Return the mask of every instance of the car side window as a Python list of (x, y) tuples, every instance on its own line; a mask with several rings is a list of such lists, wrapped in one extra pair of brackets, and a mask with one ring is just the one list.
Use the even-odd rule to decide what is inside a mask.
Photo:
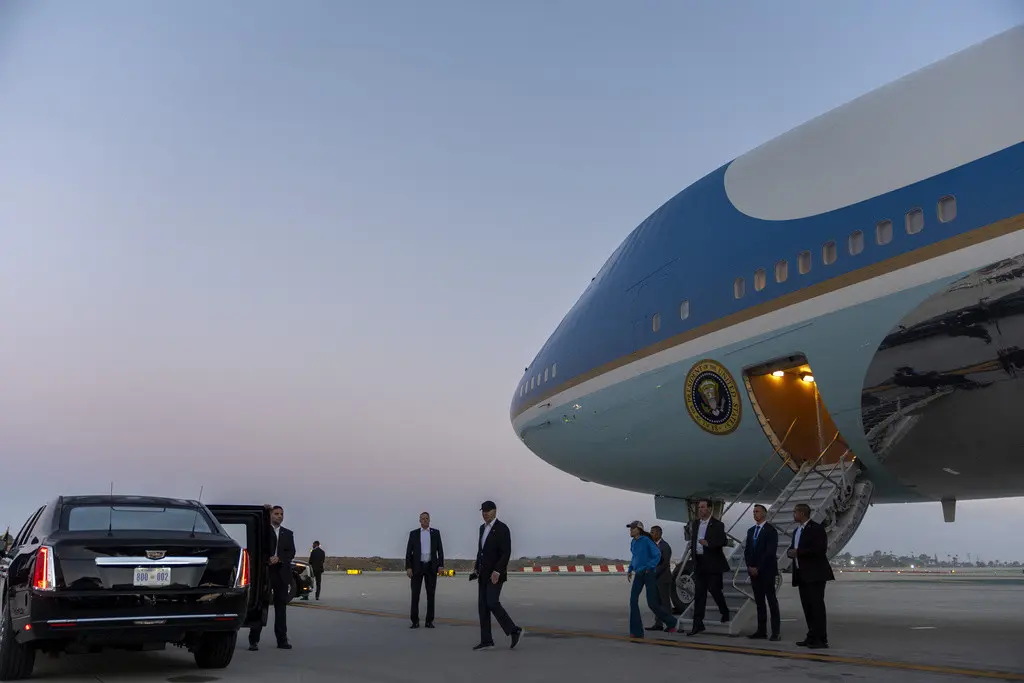
[(17, 548), (24, 544), (32, 530), (35, 523), (45, 508), (45, 506), (42, 506), (26, 521), (15, 540), (15, 541), (11, 548)]

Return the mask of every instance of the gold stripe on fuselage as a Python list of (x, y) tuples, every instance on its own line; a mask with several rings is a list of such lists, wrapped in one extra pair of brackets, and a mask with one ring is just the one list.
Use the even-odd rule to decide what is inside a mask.
[(513, 420), (531, 408), (560, 393), (623, 366), (701, 337), (805, 301), (969, 247), (989, 241), (1024, 229), (1024, 213), (1018, 215), (872, 264), (750, 307), (665, 339), (615, 359), (546, 390), (530, 402), (525, 404), (512, 416)]

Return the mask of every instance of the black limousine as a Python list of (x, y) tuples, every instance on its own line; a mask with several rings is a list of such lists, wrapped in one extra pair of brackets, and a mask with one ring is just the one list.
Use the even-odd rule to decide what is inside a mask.
[(271, 591), (266, 567), (272, 534), (267, 506), (205, 505), (196, 501), (157, 497), (102, 495), (94, 496), (62, 496), (35, 510), (0, 559), (0, 680), (30, 678), (37, 653), (94, 652), (109, 648), (141, 650), (163, 649), (168, 643), (190, 650), (199, 668), (225, 668), (232, 660), (239, 628), (266, 623)]

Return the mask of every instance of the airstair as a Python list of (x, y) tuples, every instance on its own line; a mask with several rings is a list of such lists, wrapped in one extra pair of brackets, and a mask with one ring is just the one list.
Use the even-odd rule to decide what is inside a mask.
[[(857, 479), (863, 469), (848, 449), (835, 463), (825, 464), (821, 461), (840, 435), (837, 433), (814, 462), (805, 462), (797, 471), (769, 508), (767, 519), (778, 530), (778, 561), (780, 573), (776, 581), (777, 591), (784, 580), (789, 581), (788, 571), (792, 562), (786, 555), (796, 528), (792, 513), (797, 504), (805, 502), (811, 509), (811, 519), (825, 526), (829, 541), (827, 554), (831, 559), (843, 549), (861, 523), (869, 505), (873, 486), (871, 482)], [(732, 553), (728, 557), (730, 573), (725, 575), (723, 592), (731, 614), (730, 622), (721, 625), (718, 609), (712, 597), (708, 594), (703, 622), (707, 633), (739, 635), (754, 632), (756, 625), (756, 607), (744, 558), (746, 532), (753, 523), (749, 513), (755, 502), (751, 501), (727, 530)], [(777, 463), (781, 444), (735, 499), (722, 513), (721, 518), (743, 498), (756, 500), (784, 472), (792, 473), (794, 464), (788, 455), (779, 467), (765, 479), (762, 475), (773, 462)], [(684, 571), (677, 579), (677, 591), (683, 602), (691, 602), (680, 617), (679, 631), (692, 625), (694, 586), (692, 576)], [(747, 494), (757, 481), (764, 481), (760, 491)], [(690, 554), (689, 542), (681, 561), (686, 566)]]

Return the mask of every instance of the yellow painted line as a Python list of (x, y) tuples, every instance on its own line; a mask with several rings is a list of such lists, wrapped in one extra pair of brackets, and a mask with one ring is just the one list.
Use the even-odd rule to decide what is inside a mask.
[[(970, 669), (946, 666), (893, 661), (802, 651), (798, 652), (689, 641), (681, 641), (653, 638), (636, 639), (626, 636), (594, 632), (565, 630), (539, 627), (523, 627), (529, 633), (535, 633), (634, 643), (693, 650), (710, 651), (797, 660), (922, 672), (1009, 681), (1024, 681), (1024, 674), (992, 670)], [(309, 609), (330, 611), (385, 618), (408, 619), (406, 615), (362, 609), (292, 602), (291, 605)], [(478, 626), (478, 621), (441, 618), (434, 622), (453, 625)]]

